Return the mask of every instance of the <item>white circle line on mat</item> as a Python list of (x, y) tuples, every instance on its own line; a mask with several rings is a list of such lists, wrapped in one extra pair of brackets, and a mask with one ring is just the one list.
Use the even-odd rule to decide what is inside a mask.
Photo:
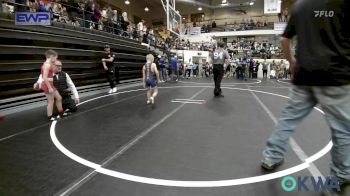
[[(96, 172), (121, 179), (141, 183), (155, 185), (178, 187), (222, 187), (240, 185), (248, 184), (266, 181), (279, 178), (290, 175), (297, 172), (301, 171), (309, 167), (311, 163), (322, 157), (330, 151), (333, 145), (331, 140), (323, 149), (309, 157), (302, 163), (293, 167), (280, 171), (268, 174), (258, 176), (235, 179), (224, 180), (208, 181), (186, 181), (172, 180), (160, 179), (138, 176), (120, 172), (104, 168), (99, 164), (94, 163), (78, 156), (67, 149), (63, 146), (57, 138), (55, 128), (58, 121), (53, 121), (50, 128), (50, 136), (52, 141), (57, 148), (64, 154), (68, 157), (77, 162), (81, 164), (96, 170)], [(254, 92), (272, 95), (289, 99), (287, 96), (277, 94), (263, 91), (249, 89), (226, 87), (221, 87), (223, 88), (233, 90), (249, 91)], [(110, 96), (117, 94), (121, 94), (140, 91), (145, 89), (137, 89), (135, 90), (125, 91), (107, 95), (100, 96), (83, 102), (79, 105), (95, 100), (105, 97)], [(175, 86), (173, 87), (159, 87), (162, 88), (203, 88), (203, 86)], [(323, 114), (323, 111), (316, 107), (314, 108)]]
[[(221, 83), (222, 86), (226, 86), (235, 85), (242, 84), (246, 85), (251, 84), (258, 84), (262, 82), (261, 80), (257, 80), (256, 82), (252, 82), (238, 83)], [(199, 84), (206, 85), (215, 84), (212, 82), (213, 83), (208, 83), (192, 82), (182, 81), (178, 81), (179, 83), (188, 84)]]

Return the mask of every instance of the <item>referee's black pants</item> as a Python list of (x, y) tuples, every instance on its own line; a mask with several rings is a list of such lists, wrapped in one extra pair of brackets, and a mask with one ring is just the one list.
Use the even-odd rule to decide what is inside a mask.
[(111, 88), (114, 88), (115, 86), (114, 80), (113, 79), (113, 75), (114, 75), (116, 80), (116, 84), (119, 84), (120, 83), (119, 78), (119, 67), (117, 66), (112, 66), (114, 67), (109, 67), (107, 71), (105, 73), (107, 79), (109, 83)]
[(224, 73), (224, 65), (220, 64), (214, 64), (213, 69), (214, 79), (215, 85), (215, 89), (219, 90), (221, 93), (221, 83)]

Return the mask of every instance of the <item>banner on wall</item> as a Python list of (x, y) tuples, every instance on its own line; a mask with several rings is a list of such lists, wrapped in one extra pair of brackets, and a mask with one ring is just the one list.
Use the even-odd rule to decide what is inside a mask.
[(281, 3), (279, 1), (281, 0), (264, 0), (264, 14), (276, 14), (281, 12)]
[(274, 25), (274, 30), (277, 31), (284, 31), (287, 26), (287, 23), (285, 22), (275, 22)]
[(201, 27), (191, 27), (189, 31), (189, 34), (192, 35), (200, 35), (201, 33)]
[(200, 35), (201, 33), (201, 27), (189, 27), (187, 28), (183, 28), (182, 33), (184, 35)]

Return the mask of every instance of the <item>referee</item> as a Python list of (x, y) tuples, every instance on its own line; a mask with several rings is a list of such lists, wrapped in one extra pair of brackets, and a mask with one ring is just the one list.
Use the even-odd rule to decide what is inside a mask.
[(228, 52), (224, 49), (225, 43), (223, 42), (219, 42), (218, 44), (218, 48), (214, 51), (213, 56), (213, 68), (215, 87), (214, 92), (214, 96), (217, 97), (224, 97), (222, 93), (221, 87), (221, 83), (224, 73), (224, 64), (226, 63), (230, 63), (230, 56)]

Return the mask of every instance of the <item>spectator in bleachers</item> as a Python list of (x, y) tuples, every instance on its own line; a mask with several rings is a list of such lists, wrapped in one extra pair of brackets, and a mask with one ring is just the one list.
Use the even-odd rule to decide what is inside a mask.
[(140, 42), (142, 42), (143, 36), (143, 32), (144, 20), (141, 20), (137, 25), (138, 37)]
[(112, 28), (113, 28), (112, 18), (113, 14), (113, 11), (111, 7), (109, 6), (107, 10), (107, 17), (108, 31), (109, 33), (113, 33), (114, 32)]
[(143, 34), (142, 41), (143, 43), (147, 43), (147, 26), (145, 25), (143, 25), (142, 34)]
[(114, 29), (114, 34), (118, 34), (118, 35), (120, 34), (119, 29), (121, 28), (120, 25), (120, 24), (118, 20), (118, 14), (117, 10), (113, 10), (113, 13), (111, 18), (112, 26)]
[(98, 3), (94, 3), (94, 13), (92, 17), (92, 21), (94, 22), (94, 29), (98, 30), (99, 25), (101, 18), (101, 16), (100, 7)]
[(49, 11), (51, 14), (53, 21), (58, 21), (60, 17), (60, 13), (59, 11), (58, 4), (54, 2), (50, 3), (49, 4)]
[(85, 12), (84, 10), (85, 17), (84, 26), (86, 28), (90, 28), (90, 21), (92, 21), (92, 16), (94, 12), (93, 5), (93, 0), (87, 0), (87, 1), (84, 8)]
[(27, 0), (15, 0), (15, 2), (16, 4), (20, 4), (22, 5), (15, 5), (15, 12), (27, 12), (28, 10), (27, 4)]
[(39, 6), (37, 11), (40, 12), (48, 12), (48, 11), (43, 1), (41, 0), (39, 2)]
[(128, 19), (127, 12), (123, 12), (122, 15), (121, 22), (121, 26), (123, 30), (123, 31), (127, 31), (127, 28), (129, 24), (130, 24)]
[(61, 14), (61, 16), (60, 21), (66, 23), (72, 23), (69, 21), (69, 17), (67, 12), (66, 7), (62, 7)]
[(217, 26), (215, 21), (213, 21), (212, 26), (212, 28), (216, 28), (216, 26)]
[(107, 25), (107, 9), (105, 6), (101, 11), (101, 20), (104, 27), (105, 32), (106, 31)]
[(78, 9), (79, 7), (78, 0), (68, 0), (67, 5), (67, 11), (69, 15), (69, 19), (74, 23), (78, 20), (76, 19), (79, 18), (79, 13), (78, 15), (79, 10)]
[(8, 3), (7, 5), (7, 0), (3, 0), (1, 4), (2, 7), (1, 10), (3, 13), (9, 13), (10, 11)]
[(132, 26), (132, 33), (133, 39), (138, 40), (139, 40), (137, 28), (133, 23)]

